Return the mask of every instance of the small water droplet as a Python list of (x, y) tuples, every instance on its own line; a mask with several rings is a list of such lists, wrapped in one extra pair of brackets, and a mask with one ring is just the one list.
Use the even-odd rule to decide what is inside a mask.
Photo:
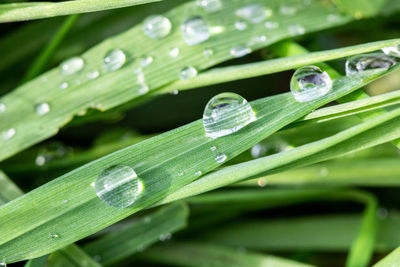
[(331, 90), (332, 86), (332, 81), (327, 73), (323, 71), (319, 68), (315, 66), (307, 66), (296, 70), (291, 79), (290, 86), (291, 91), (294, 98), (299, 102), (306, 102), (317, 99), (327, 94)]
[(327, 21), (330, 22), (339, 22), (340, 20), (340, 16), (337, 14), (329, 14), (327, 17)]
[(0, 113), (2, 113), (6, 111), (6, 105), (4, 103), (0, 103)]
[(61, 89), (65, 89), (69, 87), (69, 84), (66, 82), (62, 82), (59, 87)]
[(197, 5), (202, 7), (207, 13), (213, 13), (218, 11), (222, 9), (223, 5), (221, 1), (222, 0), (197, 0)]
[(60, 238), (60, 235), (57, 233), (51, 233), (50, 236), (50, 238), (55, 239)]
[(370, 70), (386, 70), (388, 69), (397, 63), (394, 59), (382, 53), (373, 53), (369, 54), (365, 54), (355, 55), (348, 58), (345, 65), (346, 71), (347, 76), (351, 75)]
[(234, 133), (257, 119), (250, 105), (244, 98), (237, 94), (233, 93), (222, 93), (213, 97), (206, 105), (203, 115), (203, 125), (207, 136), (214, 138), (216, 138)]
[(67, 204), (69, 202), (66, 198), (64, 201), (63, 199), (63, 204)]
[(7, 265), (5, 260), (4, 259), (0, 261), (0, 267), (6, 267)]
[(178, 176), (183, 176), (184, 173), (182, 172), (178, 172)]
[(142, 83), (138, 90), (138, 93), (141, 95), (148, 93), (150, 90), (151, 89), (147, 86), (149, 85), (143, 84)]
[(206, 57), (211, 57), (214, 53), (214, 51), (210, 48), (205, 49), (203, 51), (203, 55)]
[(47, 114), (50, 110), (50, 107), (48, 103), (44, 102), (42, 103), (38, 103), (40, 104), (35, 105), (35, 113), (40, 116)]
[(264, 24), (265, 28), (270, 29), (277, 29), (279, 27), (279, 23), (278, 22), (270, 21), (266, 21)]
[(100, 74), (99, 75), (99, 71), (95, 70), (92, 71), (87, 73), (86, 77), (88, 78), (86, 79), (92, 80), (98, 78)]
[(159, 239), (161, 242), (165, 242), (171, 239), (172, 237), (171, 233), (164, 233), (166, 234), (161, 234), (159, 237)]
[(170, 57), (175, 58), (179, 56), (180, 50), (178, 47), (174, 47), (176, 48), (172, 48), (169, 52)]
[(3, 139), (4, 140), (8, 140), (12, 138), (14, 135), (15, 137), (16, 131), (14, 128), (10, 128), (10, 129), (3, 131), (2, 135)]
[(257, 44), (266, 42), (267, 38), (265, 35), (262, 35), (258, 36), (252, 37), (248, 43), (249, 46), (252, 46)]
[(39, 166), (43, 166), (46, 162), (46, 158), (42, 155), (38, 155), (35, 160), (35, 164)]
[(396, 57), (400, 57), (400, 45), (395, 46), (387, 47), (386, 47), (381, 50), (386, 54), (386, 55)]
[(214, 146), (210, 147), (211, 152), (212, 151), (215, 151), (216, 150), (216, 146)]
[(289, 25), (288, 29), (290, 34), (293, 35), (301, 35), (305, 33), (306, 31), (304, 27), (299, 24), (295, 24), (293, 25)]
[(105, 70), (110, 72), (113, 71), (117, 70), (123, 66), (125, 64), (126, 60), (126, 56), (124, 52), (122, 50), (118, 49), (113, 49), (109, 51), (108, 51), (104, 57), (103, 66)]
[(265, 187), (267, 183), (267, 180), (264, 178), (259, 178), (257, 181), (258, 186), (263, 187)]
[(261, 143), (254, 145), (251, 149), (251, 151), (250, 151), (253, 158), (258, 158), (266, 155), (268, 150), (268, 146)]
[(220, 153), (215, 157), (216, 162), (219, 163), (223, 163), (227, 158), (228, 157), (224, 154)]
[(197, 73), (197, 69), (191, 66), (186, 66), (188, 67), (184, 67), (180, 72), (180, 79), (182, 80), (186, 80), (191, 79), (197, 76), (198, 71)]
[(243, 21), (236, 21), (234, 25), (237, 30), (242, 31), (246, 29), (247, 27), (247, 23)]
[(57, 142), (53, 142), (47, 144), (39, 149), (38, 154), (35, 160), (35, 164), (39, 166), (42, 166), (47, 163), (51, 161), (56, 159), (60, 159), (64, 157), (72, 152), (71, 148), (66, 146), (61, 143)]
[(92, 187), (95, 187), (95, 182), (93, 182), (89, 185)]
[(319, 170), (319, 176), (322, 177), (326, 177), (329, 173), (329, 172), (328, 168), (324, 167), (321, 167)]
[(292, 15), (296, 14), (297, 10), (297, 8), (293, 6), (288, 6), (284, 5), (282, 6), (281, 6), (279, 10), (282, 15), (292, 16)]
[(238, 57), (242, 57), (250, 53), (251, 53), (251, 49), (248, 47), (244, 45), (238, 45), (236, 46), (235, 46), (230, 49), (230, 53), (233, 57), (238, 58)]
[(194, 45), (201, 43), (209, 39), (210, 35), (209, 27), (207, 23), (202, 17), (198, 16), (195, 16), (188, 19), (182, 24), (181, 29), (182, 36), (184, 40), (187, 44), (191, 46)]
[(150, 216), (146, 216), (143, 221), (145, 222), (143, 223), (149, 224), (152, 220)]
[(165, 37), (171, 32), (172, 26), (171, 22), (168, 18), (161, 15), (153, 15), (148, 17), (143, 21), (143, 23), (142, 28), (145, 35), (146, 35), (151, 38), (156, 39), (161, 39)]
[(64, 61), (60, 64), (60, 70), (61, 74), (66, 75), (71, 75), (76, 73), (82, 70), (83, 69), (85, 64), (83, 59), (80, 57), (73, 57)]
[(144, 56), (146, 57), (142, 58), (140, 62), (141, 66), (145, 67), (146, 66), (150, 65), (153, 61), (153, 57), (149, 56)]
[(202, 174), (203, 173), (199, 170), (200, 171), (196, 171), (195, 174), (197, 176), (201, 176)]
[(376, 214), (377, 218), (382, 220), (387, 218), (389, 214), (389, 213), (388, 209), (384, 207), (381, 207), (377, 209)]
[(103, 170), (98, 176), (95, 182), (95, 191), (98, 197), (104, 202), (108, 205), (113, 207), (124, 208), (129, 206), (133, 204), (141, 193), (143, 189), (143, 185), (136, 173), (131, 167), (122, 165), (114, 165)]
[(264, 20), (272, 15), (272, 10), (264, 8), (266, 7), (260, 4), (256, 3), (255, 4), (251, 4), (238, 9), (235, 11), (236, 16), (240, 17), (254, 24), (262, 22)]
[(172, 91), (169, 93), (172, 95), (178, 95), (179, 94), (179, 90), (176, 89)]

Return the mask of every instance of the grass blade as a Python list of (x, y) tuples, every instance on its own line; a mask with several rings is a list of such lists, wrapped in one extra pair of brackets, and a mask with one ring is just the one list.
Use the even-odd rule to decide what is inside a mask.
[(400, 259), (400, 248), (397, 248), (387, 256), (374, 265), (372, 266), (375, 267), (395, 267), (399, 265)]
[(53, 253), (48, 257), (48, 261), (46, 266), (51, 267), (63, 267), (67, 266), (86, 267), (101, 267), (101, 265), (94, 261), (92, 258), (76, 245), (72, 244)]
[(0, 205), (2, 205), (24, 194), (23, 193), (20, 189), (19, 189), (17, 185), (10, 180), (6, 175), (6, 174), (1, 171), (0, 172)]

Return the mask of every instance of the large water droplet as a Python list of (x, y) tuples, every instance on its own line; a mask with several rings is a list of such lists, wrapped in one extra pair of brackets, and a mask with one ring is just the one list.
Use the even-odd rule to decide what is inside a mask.
[(126, 60), (126, 56), (124, 52), (122, 50), (118, 49), (112, 49), (106, 53), (105, 58), (104, 56), (103, 66), (106, 71), (114, 71), (120, 68), (125, 64)]
[(169, 19), (161, 15), (154, 15), (147, 17), (143, 22), (142, 28), (145, 35), (149, 36), (151, 38), (156, 39), (160, 39), (168, 35), (171, 31), (172, 25)]
[(217, 163), (223, 163), (227, 158), (228, 157), (224, 154), (222, 153), (218, 153), (220, 154), (216, 155), (215, 159)]
[(386, 55), (396, 57), (400, 57), (400, 45), (395, 46), (387, 47), (386, 47), (381, 50), (386, 54)]
[(199, 16), (195, 16), (188, 19), (182, 24), (181, 29), (182, 36), (185, 42), (189, 45), (195, 45), (203, 42), (209, 39), (210, 35), (209, 27), (207, 23), (203, 18)]
[(369, 54), (364, 54), (356, 55), (349, 57), (346, 61), (346, 75), (352, 75), (361, 72), (369, 70), (385, 70), (389, 68), (397, 63), (394, 59), (382, 53), (373, 53)]
[(42, 103), (38, 103), (40, 104), (35, 105), (35, 113), (40, 116), (47, 114), (50, 110), (50, 107), (48, 103), (44, 102)]
[(251, 53), (251, 49), (248, 47), (244, 45), (238, 45), (236, 46), (235, 46), (230, 49), (230, 53), (233, 57), (238, 58), (238, 57), (242, 57), (250, 53)]
[(191, 79), (197, 76), (197, 71), (194, 67), (190, 66), (187, 66), (182, 69), (180, 73), (180, 79), (182, 80), (186, 80)]
[(64, 61), (60, 64), (60, 70), (61, 74), (66, 75), (71, 75), (80, 71), (83, 69), (85, 64), (83, 59), (80, 57), (73, 57)]
[(223, 6), (221, 0), (197, 0), (197, 5), (201, 6), (206, 12), (211, 13), (216, 12), (222, 9)]
[(266, 7), (260, 4), (256, 3), (255, 4), (251, 4), (243, 7), (236, 10), (235, 14), (239, 17), (240, 17), (254, 24), (262, 22), (264, 20), (272, 15), (272, 10), (264, 8)]
[(237, 30), (242, 31), (246, 29), (247, 27), (247, 23), (243, 21), (236, 21), (234, 25)]
[(4, 140), (8, 140), (12, 138), (14, 135), (15, 137), (16, 131), (14, 128), (10, 128), (10, 129), (3, 131), (2, 135), (3, 139)]
[(234, 133), (257, 119), (250, 105), (244, 98), (237, 94), (233, 93), (222, 93), (213, 97), (206, 105), (203, 115), (203, 125), (207, 136), (214, 138), (216, 138)]
[(6, 105), (4, 103), (0, 103), (0, 113), (1, 113), (5, 112), (6, 108)]
[(143, 185), (136, 173), (131, 167), (122, 165), (114, 165), (102, 171), (98, 176), (95, 182), (95, 190), (98, 197), (107, 204), (114, 207), (123, 208), (127, 207), (133, 204), (143, 190)]
[(174, 47), (176, 48), (172, 48), (169, 52), (170, 57), (175, 58), (179, 56), (180, 50), (178, 47)]
[(307, 66), (296, 70), (291, 79), (290, 86), (291, 91), (296, 101), (301, 102), (306, 102), (317, 99), (327, 94), (331, 90), (332, 86), (332, 81), (327, 73), (323, 71), (319, 68), (315, 66)]

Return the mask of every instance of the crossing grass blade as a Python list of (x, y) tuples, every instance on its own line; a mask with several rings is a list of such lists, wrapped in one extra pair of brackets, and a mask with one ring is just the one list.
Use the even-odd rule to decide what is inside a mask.
[(398, 265), (398, 264), (400, 260), (400, 248), (397, 248), (383, 259), (374, 265), (372, 266), (375, 267), (392, 267)]
[(3, 173), (0, 169), (0, 205), (2, 205), (24, 194), (23, 193), (20, 189), (19, 189), (17, 185), (10, 180), (6, 175), (7, 174)]

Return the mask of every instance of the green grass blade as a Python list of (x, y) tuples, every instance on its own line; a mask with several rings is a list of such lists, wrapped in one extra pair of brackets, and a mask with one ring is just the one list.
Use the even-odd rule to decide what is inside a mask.
[(48, 260), (47, 265), (49, 267), (65, 267), (69, 266), (84, 267), (101, 267), (101, 265), (96, 262), (87, 254), (81, 249), (77, 246), (73, 244), (61, 249), (60, 249), (48, 256)]
[(227, 267), (225, 266), (240, 267), (244, 267), (248, 266), (257, 267), (267, 266), (282, 267), (311, 267), (311, 265), (301, 263), (279, 257), (253, 252), (251, 251), (241, 252), (236, 249), (227, 247), (200, 243), (172, 243), (174, 244), (163, 245), (159, 245), (151, 248), (140, 254), (139, 257), (148, 261), (162, 264), (166, 264), (176, 266), (191, 266), (195, 267), (200, 266)]
[(400, 248), (397, 248), (387, 256), (374, 265), (372, 266), (375, 267), (395, 267), (399, 265), (400, 259)]
[(28, 70), (23, 79), (23, 83), (24, 82), (28, 81), (35, 77), (42, 72), (48, 63), (51, 57), (54, 53), (70, 30), (72, 28), (79, 17), (79, 15), (72, 15), (67, 18), (61, 26), (55, 35), (35, 60), (32, 65)]
[[(198, 172), (206, 173), (221, 165), (215, 161), (215, 154), (210, 150), (210, 146), (216, 146), (219, 153), (223, 153), (230, 159), (251, 147), (286, 125), (304, 116), (311, 111), (348, 93), (393, 70), (381, 72), (364, 72), (350, 78), (346, 77), (334, 80), (331, 93), (315, 101), (304, 103), (296, 102), (290, 93), (270, 97), (251, 102), (258, 119), (234, 134), (215, 139), (205, 136), (202, 121), (200, 120), (147, 140), (109, 155), (73, 171), (27, 194), (11, 203), (0, 208), (0, 220), (5, 223), (0, 224), (0, 253), (10, 262), (41, 256), (89, 235), (163, 199), (173, 192), (199, 177)], [(103, 169), (116, 164), (121, 164), (133, 167), (143, 183), (145, 189), (134, 205), (125, 209), (118, 209), (107, 206), (97, 198), (91, 184)], [(396, 115), (397, 110), (365, 123), (353, 131), (362, 132), (387, 120)], [(60, 237), (49, 241), (49, 233), (58, 233)], [(39, 204), (32, 207), (32, 201)], [(184, 169), (182, 176), (177, 175)], [(308, 149), (304, 156), (312, 150)], [(329, 144), (337, 142), (338, 138)], [(257, 170), (263, 169), (258, 165)], [(320, 146), (312, 144), (315, 148)], [(64, 200), (69, 200), (66, 205)], [(249, 169), (243, 168), (249, 173)]]
[(181, 203), (173, 204), (161, 208), (155, 212), (131, 223), (131, 225), (121, 230), (113, 232), (107, 235), (89, 243), (84, 248), (87, 253), (100, 259), (100, 263), (106, 266), (115, 266), (117, 262), (145, 249), (158, 241), (161, 235), (167, 234), (171, 234), (185, 227), (186, 225), (189, 213), (187, 206)]
[(14, 199), (23, 195), (23, 192), (19, 189), (17, 185), (10, 180), (6, 175), (6, 174), (1, 171), (0, 172), (0, 205), (2, 205)]
[[(200, 71), (232, 58), (230, 48), (244, 42), (248, 43), (255, 36), (266, 33), (263, 23), (253, 25), (251, 30), (237, 32), (234, 23), (237, 19), (233, 12), (238, 8), (253, 2), (249, 0), (245, 0), (238, 2), (232, 2), (220, 11), (212, 14), (206, 13), (197, 6), (195, 2), (190, 2), (173, 9), (165, 14), (169, 18), (174, 26), (170, 35), (160, 41), (156, 41), (144, 35), (142, 28), (140, 24), (127, 31), (112, 38), (106, 40), (84, 53), (82, 57), (86, 63), (83, 71), (66, 77), (61, 75), (58, 68), (53, 69), (23, 85), (3, 97), (0, 101), (8, 107), (2, 114), (1, 132), (15, 127), (16, 135), (5, 142), (0, 139), (0, 161), (57, 133), (60, 128), (71, 120), (76, 115), (83, 114), (90, 108), (104, 111), (143, 96), (141, 77), (134, 74), (135, 69), (141, 68), (140, 59), (145, 56), (153, 56), (154, 62), (150, 65), (142, 69), (146, 84), (152, 92), (179, 79), (179, 74), (182, 68), (190, 65), (196, 67)], [(287, 3), (299, 8), (298, 12), (289, 19), (285, 16), (279, 15), (280, 4), (275, 1), (271, 1), (269, 6), (277, 15), (273, 18), (282, 26), (268, 34), (265, 42), (248, 44), (250, 49), (255, 50), (292, 36), (288, 29), (291, 23), (300, 23), (307, 33), (343, 24), (349, 22), (349, 17), (340, 15), (334, 5), (317, 1), (307, 6), (300, 0), (291, 0)], [(209, 38), (206, 42), (195, 46), (189, 46), (183, 41), (178, 25), (182, 24), (188, 17), (201, 14), (213, 28), (224, 29)], [(105, 72), (102, 65), (104, 55), (111, 49), (123, 49), (128, 56), (126, 64), (120, 69), (114, 72)], [(46, 101), (50, 106), (50, 112), (41, 117), (34, 113), (34, 105)], [(171, 58), (168, 51), (177, 46), (180, 50), (180, 58)], [(87, 80), (87, 73), (98, 69), (100, 75), (96, 80)], [(210, 58), (203, 55), (203, 49), (211, 49), (215, 52)], [(338, 14), (338, 21), (332, 22), (326, 18), (331, 14)], [(64, 81), (70, 85), (66, 90), (61, 90), (60, 86)], [(19, 116), (22, 112), (26, 116)]]
[(34, 259), (30, 260), (23, 266), (26, 267), (45, 267), (47, 263), (48, 256), (47, 255)]
[(4, 4), (0, 5), (0, 23), (9, 22), (22, 21), (45, 18), (82, 13), (92, 12), (125, 7), (161, 1), (163, 0), (110, 0), (105, 2), (96, 0), (77, 0), (75, 1), (67, 1), (55, 3), (48, 2), (20, 3)]

